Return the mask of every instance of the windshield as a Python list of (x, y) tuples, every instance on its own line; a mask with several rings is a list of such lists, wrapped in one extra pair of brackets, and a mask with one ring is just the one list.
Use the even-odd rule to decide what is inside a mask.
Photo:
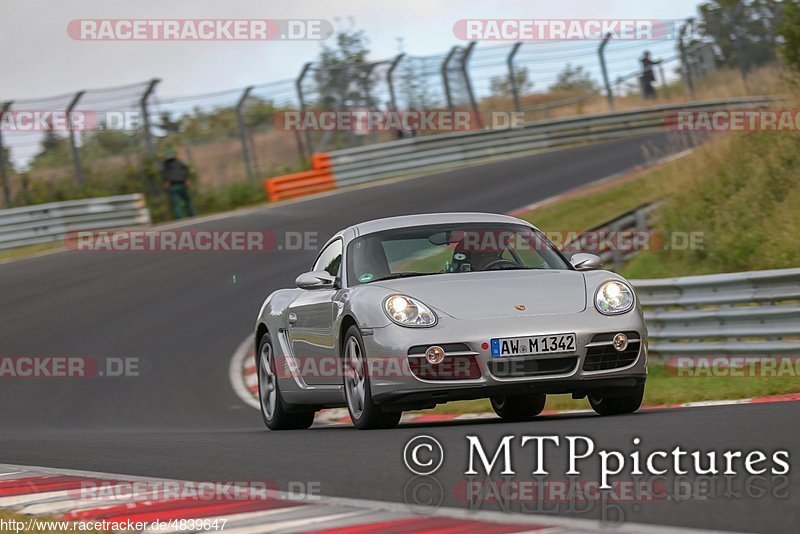
[(354, 240), (349, 244), (347, 258), (348, 278), (351, 286), (383, 280), (403, 277), (484, 271), (541, 269), (569, 269), (568, 263), (542, 233), (524, 225), (502, 224), (455, 224), (451, 225), (434, 225), (395, 229), (366, 235)]

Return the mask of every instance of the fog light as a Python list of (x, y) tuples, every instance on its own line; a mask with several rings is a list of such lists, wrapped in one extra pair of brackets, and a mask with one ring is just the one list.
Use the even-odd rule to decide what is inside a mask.
[(614, 348), (618, 351), (623, 351), (627, 348), (628, 344), (628, 339), (626, 335), (622, 333), (619, 333), (614, 336), (613, 340), (613, 344)]
[(429, 363), (434, 365), (439, 364), (444, 360), (445, 355), (445, 351), (441, 347), (437, 346), (432, 346), (427, 349), (425, 354), (426, 358)]

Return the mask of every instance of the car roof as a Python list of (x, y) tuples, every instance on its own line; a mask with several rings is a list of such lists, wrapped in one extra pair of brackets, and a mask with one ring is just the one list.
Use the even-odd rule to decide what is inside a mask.
[(465, 223), (488, 223), (521, 224), (530, 225), (530, 223), (511, 216), (498, 214), (461, 212), (463, 213), (435, 213), (410, 215), (378, 219), (364, 222), (349, 227), (354, 230), (356, 236), (398, 228), (440, 224)]

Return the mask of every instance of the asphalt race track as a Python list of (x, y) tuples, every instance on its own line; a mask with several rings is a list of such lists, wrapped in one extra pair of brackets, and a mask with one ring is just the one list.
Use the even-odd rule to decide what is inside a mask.
[[(241, 403), (228, 381), (229, 359), (236, 346), (250, 331), (261, 301), (272, 290), (291, 285), (296, 275), (310, 267), (315, 251), (276, 251), (267, 253), (142, 253), (66, 252), (0, 265), (0, 355), (137, 357), (147, 363), (141, 378), (91, 379), (3, 379), (0, 384), (0, 462), (196, 480), (275, 480), (284, 488), (289, 481), (319, 481), (322, 495), (403, 502), (409, 484), (417, 483), (402, 461), (403, 446), (413, 435), (430, 434), (443, 443), (446, 459), (436, 475), (446, 505), (463, 506), (451, 489), (465, 477), (467, 443), (464, 435), (476, 435), (494, 448), (502, 435), (583, 435), (595, 438), (598, 448), (629, 450), (634, 436), (642, 438), (642, 450), (680, 446), (689, 450), (788, 449), (794, 458), (800, 457), (796, 426), (800, 416), (800, 402), (668, 410), (607, 418), (590, 415), (552, 416), (528, 423), (505, 424), (495, 420), (405, 425), (395, 430), (360, 432), (344, 427), (268, 433), (257, 411)], [(451, 211), (508, 211), (626, 170), (657, 156), (685, 149), (686, 141), (671, 134), (660, 134), (557, 151), (244, 212), (190, 225), (194, 229), (318, 232), (320, 243), (344, 226), (367, 219), (418, 212)], [(624, 504), (625, 521), (755, 532), (796, 532), (800, 523), (800, 496), (790, 493), (791, 482), (767, 475), (761, 480), (733, 480), (733, 492), (746, 492), (748, 483), (767, 490), (760, 498), (720, 494), (713, 498)], [(556, 456), (547, 464), (556, 479), (565, 472), (564, 459)], [(600, 517), (602, 510), (552, 510), (578, 517)], [(530, 473), (530, 453), (520, 453), (519, 472)], [(598, 473), (587, 468), (581, 478), (596, 480)]]

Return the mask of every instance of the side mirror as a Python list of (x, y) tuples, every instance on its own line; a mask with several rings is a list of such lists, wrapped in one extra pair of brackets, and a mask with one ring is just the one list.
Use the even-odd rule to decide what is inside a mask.
[(295, 283), (298, 288), (310, 290), (317, 289), (333, 288), (335, 279), (336, 278), (325, 271), (312, 271), (301, 274), (297, 277)]
[(587, 253), (576, 253), (571, 257), (570, 262), (578, 271), (600, 270), (603, 266), (601, 258), (596, 255)]

